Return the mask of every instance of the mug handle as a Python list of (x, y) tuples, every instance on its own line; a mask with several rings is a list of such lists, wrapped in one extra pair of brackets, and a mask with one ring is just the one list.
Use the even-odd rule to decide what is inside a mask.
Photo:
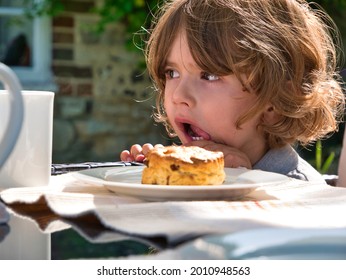
[(17, 77), (14, 73), (9, 67), (4, 64), (0, 62), (0, 80), (4, 85), (5, 89), (9, 92), (9, 107), (10, 105), (9, 120), (6, 127), (4, 133), (3, 138), (0, 143), (0, 169), (1, 169), (11, 153), (17, 141), (22, 126), (23, 120), (24, 111), (23, 100), (21, 92), (21, 86), (19, 81)]

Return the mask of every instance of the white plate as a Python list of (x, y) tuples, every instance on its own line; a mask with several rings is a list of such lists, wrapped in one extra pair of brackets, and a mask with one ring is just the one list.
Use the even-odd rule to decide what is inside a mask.
[(202, 186), (174, 186), (141, 184), (141, 177), (144, 166), (129, 166), (127, 167), (110, 167), (90, 169), (85, 170), (74, 173), (77, 178), (86, 182), (99, 184), (104, 186), (116, 194), (121, 195), (130, 196), (150, 201), (185, 200), (234, 200), (242, 197), (256, 188), (263, 186), (270, 186), (288, 181), (288, 177), (280, 174), (256, 170), (225, 168), (226, 176), (226, 180), (222, 185)]

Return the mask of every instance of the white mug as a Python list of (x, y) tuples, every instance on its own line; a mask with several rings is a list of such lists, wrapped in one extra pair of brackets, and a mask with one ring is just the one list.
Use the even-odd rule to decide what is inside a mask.
[(9, 95), (9, 97), (6, 102), (7, 111), (8, 117), (5, 121), (2, 117), (0, 120), (3, 132), (0, 138), (0, 170), (10, 155), (16, 143), (19, 134), (21, 129), (23, 118), (23, 102), (21, 94), (21, 87), (20, 83), (18, 79), (14, 73), (9, 67), (4, 64), (0, 62), (0, 81), (4, 86)]
[[(48, 185), (51, 173), (52, 153), (52, 143), (53, 109), (54, 93), (46, 91), (28, 91), (22, 90), (21, 93), (23, 101), (24, 115), (22, 126), (17, 142), (12, 152), (0, 170), (0, 188), (25, 187), (43, 186)], [(0, 140), (6, 135), (5, 125), (9, 120), (9, 110), (8, 101), (12, 94), (7, 90), (0, 90)], [(10, 120), (12, 126), (12, 117)]]

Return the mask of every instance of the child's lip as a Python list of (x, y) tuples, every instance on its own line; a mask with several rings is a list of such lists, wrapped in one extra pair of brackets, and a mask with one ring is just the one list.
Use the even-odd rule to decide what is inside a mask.
[(182, 131), (188, 142), (199, 140), (211, 140), (211, 136), (205, 131), (190, 121), (185, 119), (176, 119), (176, 124), (180, 131)]

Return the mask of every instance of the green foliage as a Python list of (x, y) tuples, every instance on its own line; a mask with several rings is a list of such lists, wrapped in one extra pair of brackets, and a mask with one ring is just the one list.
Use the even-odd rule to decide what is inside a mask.
[(152, 16), (155, 12), (159, 6), (160, 0), (104, 0), (102, 6), (97, 8), (93, 9), (93, 12), (99, 15), (100, 19), (96, 27), (96, 32), (103, 32), (107, 25), (111, 23), (119, 22), (123, 23), (126, 28), (126, 32), (130, 35), (127, 44), (127, 49), (137, 49), (137, 46), (141, 44), (141, 42), (137, 42), (137, 44), (133, 44), (132, 38), (134, 34), (138, 33), (141, 29), (146, 30), (149, 26), (151, 22)]
[(44, 0), (40, 1), (30, 0), (23, 0), (25, 8), (26, 14), (30, 17), (40, 16), (44, 15), (55, 16), (62, 12), (64, 10), (64, 6), (61, 1), (62, 0)]
[(100, 8), (95, 8), (93, 11), (100, 15), (100, 21), (98, 27), (102, 32), (107, 24), (117, 22), (121, 22), (125, 24), (127, 28), (128, 32), (132, 33), (137, 32), (146, 22), (148, 16), (150, 20), (150, 17), (153, 11), (155, 11), (158, 6), (158, 0), (104, 0), (103, 4)]
[(328, 171), (335, 157), (335, 152), (331, 152), (323, 163), (322, 164), (323, 159), (322, 144), (321, 140), (319, 140), (316, 142), (315, 159), (315, 168), (322, 174), (326, 174)]
[[(90, 12), (99, 15), (100, 19), (94, 29), (93, 31), (97, 33), (102, 33), (108, 24), (120, 22), (125, 25), (127, 34), (129, 34), (129, 38), (127, 42), (127, 47), (130, 49), (136, 49), (137, 46), (133, 44), (133, 35), (143, 29), (147, 29), (150, 24), (153, 15), (163, 0), (104, 0), (102, 4), (92, 9)], [(32, 0), (23, 0), (26, 7), (26, 14), (30, 17), (45, 15), (52, 16), (56, 16), (65, 10), (64, 1), (62, 0), (44, 0), (40, 1)]]
[(344, 12), (346, 8), (346, 0), (317, 0), (313, 1), (307, 1), (317, 3), (322, 6), (325, 10), (332, 14), (340, 12)]

